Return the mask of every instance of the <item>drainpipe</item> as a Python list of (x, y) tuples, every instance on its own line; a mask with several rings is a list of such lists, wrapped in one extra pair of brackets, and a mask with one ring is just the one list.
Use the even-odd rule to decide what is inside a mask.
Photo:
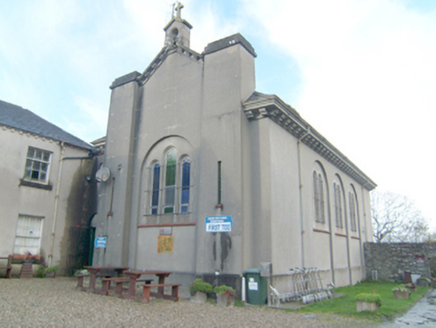
[(299, 186), (299, 193), (300, 213), (300, 217), (301, 239), (301, 247), (302, 265), (303, 269), (305, 266), (305, 261), (304, 240), (304, 220), (303, 201), (303, 197), (302, 190), (303, 186), (302, 183), (301, 162), (301, 140), (305, 138), (306, 136), (310, 134), (310, 129), (308, 126), (307, 130), (304, 135), (299, 138), (298, 139), (297, 143), (298, 153), (298, 164)]

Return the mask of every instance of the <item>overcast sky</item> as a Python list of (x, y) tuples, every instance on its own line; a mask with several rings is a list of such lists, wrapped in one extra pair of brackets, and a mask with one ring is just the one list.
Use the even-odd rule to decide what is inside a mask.
[[(432, 0), (268, 0), (183, 0), (182, 18), (192, 23), (191, 48), (200, 53), (208, 43), (239, 32), (252, 44), (258, 55), (256, 62), (257, 91), (276, 95), (297, 110), (305, 119), (378, 184), (378, 189), (405, 195), (415, 202), (436, 232), (436, 174), (432, 171), (436, 163), (436, 1)], [(171, 17), (171, 0), (22, 0), (18, 1), (0, 0), (0, 99), (26, 108), (88, 142), (105, 135), (110, 97), (110, 85), (114, 79), (133, 71), (143, 72), (164, 45), (163, 28)]]

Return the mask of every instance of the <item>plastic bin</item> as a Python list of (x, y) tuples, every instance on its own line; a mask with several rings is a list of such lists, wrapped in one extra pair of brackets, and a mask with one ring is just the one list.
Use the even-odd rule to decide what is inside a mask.
[(261, 277), (259, 268), (251, 268), (253, 269), (248, 269), (244, 272), (246, 288), (246, 293), (247, 303), (259, 305), (263, 305), (268, 303), (268, 277)]

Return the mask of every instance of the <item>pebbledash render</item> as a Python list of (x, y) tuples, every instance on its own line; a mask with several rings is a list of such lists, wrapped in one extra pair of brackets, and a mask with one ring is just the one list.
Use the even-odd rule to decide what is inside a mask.
[[(94, 265), (124, 265), (138, 269), (157, 269), (173, 271), (170, 280), (183, 283), (186, 289), (196, 276), (208, 279), (219, 276), (222, 280), (239, 288), (244, 270), (260, 267), (260, 263), (272, 263), (273, 284), (287, 288), (289, 269), (295, 267), (316, 267), (320, 269), (324, 283), (332, 281), (338, 286), (357, 283), (364, 275), (363, 243), (372, 240), (369, 191), (377, 185), (313, 128), (290, 106), (274, 95), (263, 94), (255, 90), (255, 50), (242, 35), (236, 34), (208, 44), (201, 55), (190, 49), (190, 24), (181, 18), (180, 8), (165, 28), (165, 45), (143, 73), (133, 72), (113, 81), (105, 153), (100, 169), (111, 173), (99, 184), (98, 213), (93, 221), (97, 237), (107, 237), (106, 246), (94, 249)], [(221, 224), (212, 217), (224, 217)]]

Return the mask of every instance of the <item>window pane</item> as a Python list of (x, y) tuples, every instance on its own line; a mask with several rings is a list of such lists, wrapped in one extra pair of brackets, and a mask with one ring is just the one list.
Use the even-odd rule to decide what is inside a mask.
[(167, 214), (172, 213), (174, 212), (174, 208), (172, 207), (165, 207), (164, 209), (164, 213)]
[(32, 170), (31, 175), (31, 179), (34, 180), (39, 180), (39, 171)]
[(165, 206), (169, 206), (174, 204), (175, 198), (175, 186), (171, 186), (166, 188), (165, 201)]
[(165, 206), (164, 213), (173, 213), (174, 209), (173, 208), (175, 201), (175, 195), (176, 173), (176, 149), (171, 149), (167, 152), (166, 159), (165, 182), (165, 197), (164, 204)]
[(151, 214), (157, 214), (158, 212), (160, 185), (160, 164), (156, 163), (153, 168), (153, 172), (152, 191), (152, 198), (151, 202), (152, 212)]
[(185, 157), (182, 161), (182, 177), (181, 186), (182, 184), (181, 193), (181, 202), (180, 200), (181, 207), (180, 209), (181, 213), (187, 213), (188, 211), (190, 196), (190, 165), (191, 165), (189, 157)]
[(40, 150), (36, 150), (36, 154), (34, 158), (39, 160), (42, 159), (42, 151)]

